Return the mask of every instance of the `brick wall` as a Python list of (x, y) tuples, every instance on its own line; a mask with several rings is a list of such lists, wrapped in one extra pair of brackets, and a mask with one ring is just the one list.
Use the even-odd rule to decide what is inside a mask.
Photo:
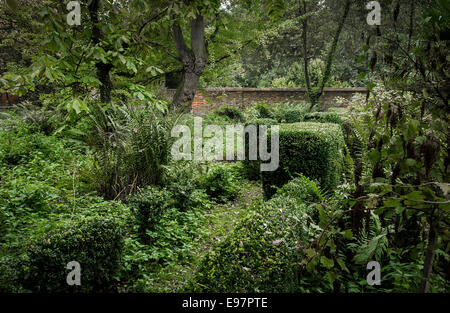
[(3, 108), (8, 108), (12, 105), (17, 103), (17, 96), (5, 93), (1, 94), (0, 92), (0, 109)]
[[(306, 92), (304, 88), (207, 88), (197, 92), (192, 104), (192, 109), (195, 114), (203, 114), (215, 108), (225, 104), (235, 106), (242, 109), (252, 104), (260, 102), (271, 104), (299, 101), (306, 101)], [(367, 94), (367, 88), (325, 88), (324, 93), (321, 100), (327, 107), (336, 106), (334, 99), (337, 97), (342, 97), (349, 100), (355, 93)], [(169, 97), (174, 96), (175, 90), (169, 89), (167, 92)]]

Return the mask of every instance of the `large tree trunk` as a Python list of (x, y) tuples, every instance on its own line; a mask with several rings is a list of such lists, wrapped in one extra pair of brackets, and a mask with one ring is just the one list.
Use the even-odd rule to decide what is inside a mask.
[(174, 108), (184, 107), (187, 112), (191, 111), (192, 102), (199, 84), (199, 80), (206, 66), (208, 55), (205, 43), (204, 28), (204, 21), (203, 16), (198, 15), (191, 23), (191, 49), (188, 48), (183, 37), (181, 28), (176, 22), (172, 27), (173, 35), (179, 58), (183, 65), (183, 70), (182, 81), (174, 97), (172, 104)]

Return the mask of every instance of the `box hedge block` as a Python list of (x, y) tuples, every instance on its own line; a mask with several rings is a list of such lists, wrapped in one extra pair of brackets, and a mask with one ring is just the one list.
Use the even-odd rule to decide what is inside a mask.
[[(260, 160), (249, 160), (249, 137), (247, 133), (245, 136), (245, 160), (243, 160), (246, 177), (251, 180), (260, 180), (260, 164), (261, 164)], [(270, 125), (276, 125), (277, 121), (273, 119), (265, 118), (263, 119), (255, 119), (247, 122), (245, 126), (252, 125), (256, 125), (257, 135), (257, 142), (259, 142), (259, 125), (266, 125), (269, 131)], [(259, 148), (257, 144), (257, 151), (259, 157)]]
[(275, 193), (277, 188), (282, 186), (299, 174), (302, 174), (317, 182), (321, 188), (326, 190), (334, 188), (339, 182), (342, 174), (345, 143), (341, 127), (337, 124), (304, 122), (305, 123), (281, 124), (279, 132), (280, 144), (279, 166), (277, 170), (272, 172), (262, 172), (262, 181), (265, 198), (269, 198)]

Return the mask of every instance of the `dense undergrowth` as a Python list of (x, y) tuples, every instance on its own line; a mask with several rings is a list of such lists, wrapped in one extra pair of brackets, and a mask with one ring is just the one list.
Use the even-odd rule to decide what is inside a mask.
[[(280, 169), (260, 176), (258, 161), (228, 162), (176, 162), (170, 159), (170, 129), (177, 124), (193, 125), (193, 116), (146, 107), (92, 106), (91, 112), (67, 119), (48, 108), (18, 108), (13, 112), (3, 112), (0, 122), (0, 291), (5, 292), (300, 292), (416, 292), (421, 286), (429, 225), (427, 215), (408, 210), (408, 198), (402, 200), (406, 208), (386, 197), (392, 189), (381, 191), (384, 181), (379, 178), (362, 186), (364, 181), (370, 181), (372, 164), (387, 156), (381, 151), (379, 156), (366, 147), (372, 139), (363, 119), (371, 116), (364, 108), (364, 100), (355, 98), (350, 110), (331, 110), (327, 112), (310, 112), (304, 104), (269, 105), (259, 104), (243, 112), (232, 107), (223, 107), (203, 117), (203, 123), (224, 127), (229, 124), (281, 125)], [(435, 248), (436, 256), (429, 282), (431, 292), (442, 292), (448, 289), (448, 239), (443, 231)], [(84, 284), (73, 288), (65, 284), (66, 264), (75, 260), (82, 264)], [(382, 266), (382, 286), (368, 286), (366, 264), (377, 260)], [(442, 201), (445, 184), (435, 190), (434, 201)], [(385, 162), (381, 167), (388, 177), (396, 169)], [(367, 187), (366, 196), (356, 191)], [(418, 236), (415, 241), (410, 236), (413, 231)], [(405, 104), (412, 99), (402, 97)]]

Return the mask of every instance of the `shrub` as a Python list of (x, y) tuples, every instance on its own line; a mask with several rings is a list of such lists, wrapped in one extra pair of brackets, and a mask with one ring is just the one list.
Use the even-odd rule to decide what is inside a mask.
[(283, 104), (275, 107), (275, 111), (274, 115), (278, 122), (283, 123), (291, 123), (302, 122), (304, 119), (305, 114), (307, 114), (308, 109), (306, 105), (304, 104)]
[(221, 116), (226, 117), (234, 121), (237, 121), (242, 122), (245, 120), (244, 115), (240, 109), (236, 107), (228, 105), (224, 105), (220, 107), (213, 110), (213, 114), (215, 114)]
[(277, 196), (286, 197), (297, 199), (309, 203), (318, 203), (324, 199), (323, 193), (314, 181), (305, 176), (301, 175), (298, 177), (293, 179), (283, 186), (279, 188), (276, 194)]
[(279, 158), (280, 162), (277, 170), (272, 172), (262, 172), (262, 179), (264, 194), (266, 198), (270, 198), (274, 194), (276, 190), (274, 186), (282, 186), (298, 174), (302, 174), (318, 182), (319, 186), (325, 190), (331, 189), (337, 185), (342, 172), (343, 150), (345, 145), (342, 132), (340, 126), (335, 124), (327, 124), (306, 122), (308, 123), (281, 124), (279, 132)]
[(341, 118), (339, 114), (335, 112), (312, 112), (314, 113), (309, 113), (304, 116), (304, 120), (306, 121), (322, 123), (331, 123), (340, 124), (342, 123)]
[(153, 186), (147, 186), (135, 195), (131, 196), (128, 200), (128, 204), (130, 208), (134, 212), (138, 228), (138, 232), (139, 236), (143, 242), (148, 243), (150, 238), (146, 235), (147, 230), (153, 230), (160, 220), (165, 211), (171, 206), (172, 202), (169, 191)]
[(193, 280), (189, 283), (187, 288), (189, 292), (251, 292), (295, 292), (299, 290), (297, 277), (299, 264), (302, 258), (302, 252), (301, 248), (306, 246), (313, 234), (313, 228), (307, 226), (308, 217), (306, 213), (304, 204), (299, 205), (294, 199), (284, 198), (275, 198), (261, 205), (256, 205), (246, 218), (241, 221), (227, 238), (216, 246), (211, 253), (203, 259)]
[[(103, 218), (95, 218), (67, 225), (39, 239), (26, 250), (29, 258), (28, 265), (28, 270), (22, 279), (24, 287), (34, 292), (81, 292), (86, 293), (113, 290), (115, 277), (119, 266), (124, 240), (122, 229), (115, 220)], [(69, 272), (66, 268), (67, 264), (72, 261), (80, 262), (81, 269), (81, 286), (69, 286), (66, 282), (66, 278)]]
[(136, 187), (160, 184), (163, 176), (165, 167), (170, 159), (170, 149), (173, 139), (170, 134), (178, 116), (174, 114), (167, 114), (149, 106), (120, 108), (111, 105), (106, 107), (95, 106), (91, 111), (88, 121), (87, 130), (81, 138), (94, 150), (95, 166), (92, 177), (94, 188), (107, 199), (116, 199), (136, 191)]
[(282, 123), (291, 123), (302, 122), (304, 118), (305, 112), (303, 109), (293, 108), (289, 108), (287, 109), (282, 111), (280, 115), (277, 116), (278, 121)]
[[(249, 137), (246, 133), (245, 140), (245, 158), (243, 162), (245, 171), (246, 177), (251, 180), (256, 180), (260, 179), (260, 164), (261, 164), (260, 160), (249, 160)], [(276, 120), (267, 118), (265, 119), (255, 119), (248, 122), (245, 126), (251, 125), (255, 125), (257, 133), (257, 142), (259, 142), (259, 126), (264, 125), (268, 126), (277, 124)], [(259, 144), (257, 143), (256, 150), (259, 156)]]
[(311, 204), (323, 202), (324, 198), (324, 193), (316, 184), (316, 183), (307, 177), (302, 175), (299, 177), (295, 178), (280, 188), (278, 190), (274, 196), (274, 198), (288, 198), (296, 200), (300, 203), (306, 203), (305, 211), (311, 219), (311, 221), (317, 224), (319, 223), (319, 213), (315, 205)]
[(205, 175), (200, 178), (200, 186), (204, 188), (207, 194), (212, 198), (220, 202), (225, 202), (229, 200), (234, 199), (237, 194), (238, 190), (235, 179), (236, 179), (235, 175), (230, 171), (228, 166), (224, 164), (217, 164), (212, 167)]
[(259, 103), (255, 105), (256, 115), (257, 118), (260, 119), (270, 118), (270, 119), (274, 118), (274, 115), (271, 109), (268, 104), (264, 103)]

